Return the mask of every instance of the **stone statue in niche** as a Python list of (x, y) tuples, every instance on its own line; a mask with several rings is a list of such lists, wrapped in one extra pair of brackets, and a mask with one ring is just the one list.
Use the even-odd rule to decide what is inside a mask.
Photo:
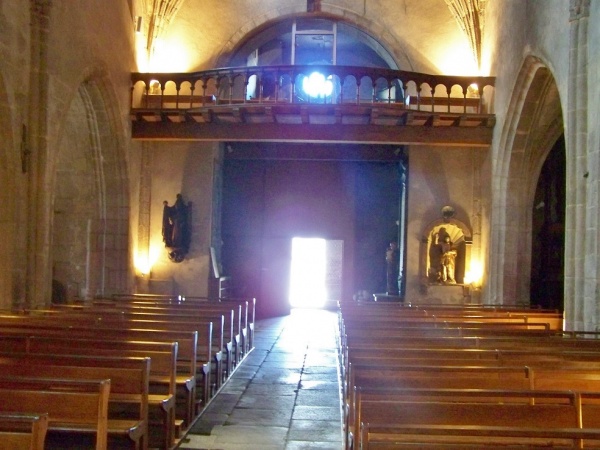
[(163, 201), (163, 215), (162, 230), (163, 240), (168, 251), (168, 256), (171, 261), (179, 263), (183, 261), (188, 252), (191, 238), (190, 215), (191, 204), (185, 204), (181, 194), (177, 194), (175, 203), (170, 207), (167, 201)]
[(439, 277), (441, 282), (449, 284), (456, 284), (455, 275), (455, 269), (457, 253), (457, 249), (453, 245), (448, 234), (446, 235), (440, 245), (441, 261)]
[(386, 275), (387, 281), (387, 295), (399, 295), (398, 279), (399, 265), (399, 254), (397, 242), (391, 241), (386, 251), (386, 263), (387, 271)]
[(442, 226), (432, 235), (432, 244), (430, 248), (430, 281), (444, 284), (456, 284), (456, 261), (458, 254), (458, 249), (452, 241), (450, 234), (446, 226)]

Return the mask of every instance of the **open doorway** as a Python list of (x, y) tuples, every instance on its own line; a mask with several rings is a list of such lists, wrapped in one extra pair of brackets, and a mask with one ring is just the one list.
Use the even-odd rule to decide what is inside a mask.
[(539, 177), (535, 195), (532, 216), (532, 247), (530, 296), (532, 304), (543, 308), (564, 310), (564, 264), (565, 242), (566, 167), (566, 151), (564, 135), (561, 135), (546, 158)]
[(320, 238), (308, 238), (294, 237), (292, 241), (289, 300), (291, 308), (323, 308), (335, 305), (341, 295), (341, 289), (343, 246), (343, 240), (328, 240)]

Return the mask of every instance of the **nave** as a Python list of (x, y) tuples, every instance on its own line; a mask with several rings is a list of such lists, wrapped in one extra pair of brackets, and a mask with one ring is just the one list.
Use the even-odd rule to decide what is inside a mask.
[(294, 309), (289, 316), (256, 321), (254, 348), (197, 420), (180, 444), (180, 449), (265, 450), (327, 449), (336, 450), (342, 449), (342, 428), (340, 404), (340, 389), (338, 372), (337, 315), (332, 311)]

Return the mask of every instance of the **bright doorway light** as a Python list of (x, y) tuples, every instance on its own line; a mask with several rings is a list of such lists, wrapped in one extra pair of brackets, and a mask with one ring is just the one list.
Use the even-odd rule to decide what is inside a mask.
[(313, 238), (292, 238), (292, 254), (290, 284), (290, 306), (298, 308), (302, 307), (309, 308), (323, 308), (327, 297), (325, 280), (326, 264), (326, 243), (325, 239)]

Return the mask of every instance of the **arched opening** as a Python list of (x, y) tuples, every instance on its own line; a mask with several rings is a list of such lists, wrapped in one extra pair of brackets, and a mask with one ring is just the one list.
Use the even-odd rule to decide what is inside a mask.
[(89, 81), (81, 85), (65, 116), (63, 132), (59, 144), (55, 163), (52, 237), (52, 299), (56, 302), (63, 302), (76, 297), (85, 299), (122, 290), (126, 285), (127, 261), (127, 200), (124, 187), (124, 177), (118, 142), (113, 131), (110, 117), (98, 85)]
[(564, 310), (564, 265), (565, 199), (566, 165), (564, 134), (563, 134), (550, 151), (542, 168), (537, 185), (532, 214), (532, 246), (531, 277), (531, 303), (545, 308)]
[(557, 85), (551, 71), (537, 58), (529, 58), (525, 62), (517, 83), (509, 110), (511, 111), (500, 148), (505, 148), (505, 154), (501, 156), (496, 175), (497, 184), (493, 191), (499, 194), (493, 199), (496, 206), (493, 210), (493, 240), (491, 250), (491, 268), (489, 290), (492, 296), (491, 301), (507, 304), (532, 304), (532, 280), (539, 276), (532, 273), (533, 245), (539, 245), (534, 230), (534, 208), (540, 204), (537, 198), (538, 184), (544, 163), (564, 131), (561, 102)]
[(355, 102), (358, 89), (360, 99), (372, 99), (374, 92), (378, 98), (385, 99), (389, 97), (403, 98), (403, 87), (398, 79), (390, 86), (385, 80), (361, 80), (345, 81), (331, 75), (327, 76), (320, 72), (327, 66), (335, 65), (400, 69), (389, 51), (371, 36), (353, 25), (339, 21), (316, 17), (299, 17), (288, 19), (266, 26), (246, 39), (235, 51), (229, 62), (231, 66), (315, 65), (315, 72), (307, 75), (301, 74), (294, 80), (284, 74), (277, 79), (269, 77), (258, 80), (255, 74), (249, 78), (246, 93), (248, 99), (277, 97), (286, 98), (293, 94), (298, 102), (323, 103), (335, 103), (347, 99)]
[(353, 25), (324, 18), (312, 17), (300, 17), (282, 20), (264, 27), (247, 38), (235, 51), (229, 62), (233, 66), (328, 64), (368, 67), (385, 67), (393, 69), (399, 69), (390, 52), (375, 39)]

